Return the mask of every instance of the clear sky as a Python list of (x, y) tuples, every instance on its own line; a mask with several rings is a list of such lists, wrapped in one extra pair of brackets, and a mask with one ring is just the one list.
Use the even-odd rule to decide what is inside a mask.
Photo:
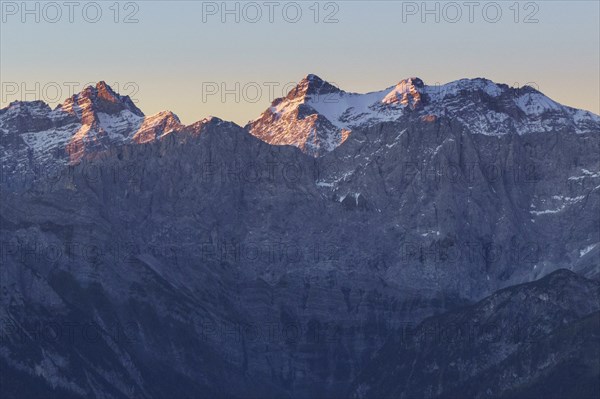
[[(489, 2), (427, 2), (425, 6), (431, 13), (424, 13), (422, 2), (367, 1), (306, 2), (234, 2), (158, 1), (114, 2), (79, 2), (70, 10), (61, 0), (51, 5), (45, 2), (27, 2), (28, 15), (20, 2), (3, 1), (0, 31), (0, 79), (2, 83), (1, 107), (14, 100), (39, 98), (54, 105), (86, 83), (104, 80), (123, 94), (129, 94), (147, 115), (166, 109), (173, 111), (187, 124), (211, 115), (243, 124), (259, 116), (272, 100), (308, 73), (314, 73), (348, 91), (361, 92), (380, 90), (408, 77), (418, 76), (428, 84), (442, 83), (466, 77), (483, 77), (511, 85), (534, 84), (543, 92), (560, 103), (600, 113), (600, 9), (598, 1), (548, 1), (526, 2), (505, 1)], [(230, 91), (223, 99), (222, 88)]]

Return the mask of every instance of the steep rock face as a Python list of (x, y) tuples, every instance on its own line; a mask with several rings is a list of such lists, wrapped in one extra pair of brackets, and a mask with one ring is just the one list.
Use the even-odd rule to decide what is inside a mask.
[(332, 150), (344, 142), (350, 130), (341, 129), (316, 110), (312, 105), (322, 102), (335, 102), (338, 96), (345, 92), (313, 75), (307, 75), (297, 86), (290, 91), (286, 97), (275, 100), (270, 108), (263, 113), (260, 118), (252, 122), (248, 126), (249, 131), (255, 136), (271, 144), (280, 145), (293, 145), (302, 149), (305, 153), (316, 156)]
[(465, 129), (475, 134), (498, 136), (512, 133), (521, 134), (545, 132), (570, 131), (579, 133), (600, 131), (600, 118), (592, 113), (562, 106), (530, 87), (516, 89), (484, 79), (464, 79), (441, 85), (428, 86), (419, 78), (404, 79), (396, 85), (380, 91), (363, 94), (344, 92), (314, 75), (307, 75), (286, 97), (278, 99), (256, 120), (249, 123), (246, 128), (255, 136), (271, 144), (296, 146), (311, 156), (322, 156), (341, 145), (354, 130), (367, 128), (383, 122), (402, 122), (416, 115), (427, 120), (444, 117), (455, 120)]
[(128, 96), (122, 96), (116, 93), (104, 82), (100, 82), (94, 87), (90, 86), (68, 99), (53, 110), (43, 102), (15, 102), (0, 111), (0, 139), (2, 143), (2, 156), (3, 174), (9, 176), (13, 174), (21, 176), (32, 172), (49, 169), (55, 170), (65, 163), (76, 163), (84, 157), (93, 157), (112, 146), (130, 142), (148, 142), (183, 127), (176, 115), (171, 112), (163, 112), (147, 117), (135, 105)]
[[(110, 124), (120, 137), (99, 151), (88, 146), (76, 162), (62, 163), (65, 153), (52, 159), (58, 171), (48, 176), (33, 168), (33, 181), (18, 173), (7, 174), (1, 182), (2, 302), (2, 367), (24, 382), (34, 381), (77, 396), (136, 397), (194, 396), (219, 397), (340, 397), (389, 335), (404, 326), (481, 299), (501, 288), (537, 279), (559, 268), (569, 268), (589, 277), (599, 276), (598, 216), (600, 188), (598, 132), (570, 127), (548, 132), (494, 135), (478, 134), (454, 117), (419, 112), (434, 103), (419, 81), (412, 79), (385, 93), (392, 106), (404, 109), (402, 118), (363, 125), (358, 114), (346, 113), (354, 129), (341, 145), (314, 158), (291, 146), (269, 145), (231, 122), (209, 117), (188, 126), (179, 126), (175, 116), (168, 113), (147, 121), (148, 132), (136, 135), (142, 125)], [(44, 103), (25, 103), (1, 111), (4, 156), (11, 156), (19, 144), (31, 149), (21, 135), (30, 133), (48, 137), (53, 122)], [(480, 90), (461, 89), (450, 96), (458, 107), (473, 98), (488, 99), (484, 80)], [(339, 93), (324, 83), (305, 86), (289, 96)], [(120, 115), (133, 109), (109, 106), (100, 108)], [(40, 164), (44, 151), (30, 153), (31, 165)], [(570, 299), (571, 285), (552, 285)], [(309, 118), (312, 112), (299, 104), (298, 113)], [(494, 104), (481, 100), (476, 107), (486, 110)], [(23, 113), (41, 116), (30, 123)], [(531, 387), (541, 383), (532, 373)], [(78, 126), (80, 115), (68, 120)], [(75, 327), (76, 339), (66, 332)], [(526, 385), (512, 387), (526, 393)]]
[(462, 397), (485, 398), (540, 397), (561, 398), (567, 397), (594, 398), (600, 388), (600, 364), (597, 356), (600, 345), (600, 320), (599, 285), (597, 281), (588, 280), (566, 270), (560, 270), (538, 281), (504, 289), (474, 305), (430, 318), (417, 326), (407, 326), (391, 336), (389, 340), (366, 366), (354, 383), (353, 396), (363, 398), (439, 398)]
[(59, 109), (67, 113), (77, 115), (80, 120), (85, 124), (90, 124), (96, 121), (99, 113), (103, 113), (107, 115), (117, 115), (124, 111), (128, 111), (137, 116), (143, 117), (145, 115), (137, 108), (128, 96), (122, 96), (113, 91), (114, 90), (103, 81), (97, 83), (95, 87), (89, 86), (85, 88), (82, 92), (71, 97), (57, 107)]
[(183, 128), (178, 117), (170, 111), (164, 111), (155, 115), (144, 118), (143, 122), (135, 133), (132, 138), (133, 141), (140, 144), (154, 141), (160, 139), (163, 135), (168, 134)]
[[(599, 237), (597, 227), (600, 204), (600, 150), (597, 133), (546, 133), (496, 136), (476, 135), (464, 130), (459, 122), (443, 117), (430, 121), (416, 116), (403, 122), (389, 122), (364, 130), (357, 130), (338, 150), (317, 159), (319, 174), (316, 183), (324, 194), (334, 200), (351, 205), (360, 201), (370, 212), (386, 216), (383, 228), (388, 229), (383, 246), (388, 254), (391, 250), (401, 262), (386, 270), (390, 277), (415, 281), (432, 273), (448, 284), (457, 283), (456, 290), (477, 298), (495, 284), (495, 289), (539, 277), (557, 268), (568, 267), (590, 277), (598, 276)], [(467, 271), (480, 277), (464, 279), (456, 277)], [(412, 272), (410, 265), (421, 266)]]
[[(367, 217), (322, 197), (314, 181), (314, 162), (295, 148), (268, 146), (233, 124), (213, 118), (197, 125), (191, 134), (172, 134), (153, 144), (121, 146), (72, 167), (68, 178), (38, 183), (30, 192), (7, 195), (2, 204), (3, 238), (9, 249), (2, 279), (7, 288), (3, 301), (14, 304), (2, 315), (22, 338), (22, 325), (30, 327), (39, 319), (45, 325), (53, 320), (97, 323), (108, 330), (100, 343), (77, 356), (78, 361), (62, 362), (46, 378), (50, 384), (86, 394), (112, 389), (149, 396), (165, 392), (145, 361), (160, 369), (171, 367), (182, 393), (193, 394), (204, 380), (208, 392), (245, 396), (341, 394), (366, 356), (378, 347), (397, 320), (414, 320), (466, 301), (424, 286), (416, 289), (407, 284), (384, 282), (376, 271), (383, 261), (375, 250), (363, 254), (366, 264), (356, 264), (356, 255), (372, 244), (370, 240), (358, 243)], [(8, 346), (8, 365), (31, 374), (64, 357), (65, 348), (25, 339), (25, 348), (43, 353), (33, 359), (19, 357), (24, 347)], [(102, 380), (88, 382), (76, 372), (78, 362), (95, 365), (111, 343), (111, 326), (123, 326), (133, 342), (114, 344), (107, 366), (85, 369)], [(41, 260), (21, 254), (38, 247)], [(59, 260), (45, 254), (53, 248), (61, 248)], [(120, 370), (124, 363), (128, 368), (117, 376), (107, 376), (110, 369)], [(23, 310), (29, 306), (37, 308), (32, 313)], [(66, 256), (68, 247), (76, 254)], [(263, 392), (253, 384), (265, 385)]]

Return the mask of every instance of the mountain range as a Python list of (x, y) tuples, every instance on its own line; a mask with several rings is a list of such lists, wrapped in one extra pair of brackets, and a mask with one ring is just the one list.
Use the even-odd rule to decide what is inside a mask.
[[(600, 241), (600, 116), (561, 105), (531, 87), (513, 88), (484, 79), (466, 79), (430, 87), (418, 78), (406, 79), (381, 91), (364, 94), (346, 92), (312, 74), (244, 127), (211, 116), (186, 126), (169, 110), (147, 117), (128, 97), (119, 95), (102, 81), (52, 109), (42, 101), (14, 102), (0, 111), (0, 160), (2, 167), (0, 216), (2, 325), (0, 352), (3, 397), (341, 397), (440, 398), (463, 397), (593, 397), (598, 388)], [(467, 339), (456, 326), (469, 326)]]

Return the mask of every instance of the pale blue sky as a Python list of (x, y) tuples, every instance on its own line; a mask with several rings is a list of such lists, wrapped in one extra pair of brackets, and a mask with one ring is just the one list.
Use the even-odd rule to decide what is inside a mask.
[[(212, 114), (242, 124), (257, 117), (272, 101), (266, 82), (277, 82), (276, 96), (282, 95), (282, 85), (299, 80), (308, 73), (314, 73), (348, 91), (364, 92), (383, 89), (406, 77), (417, 76), (429, 84), (443, 83), (465, 77), (484, 77), (507, 84), (534, 82), (543, 92), (561, 103), (600, 113), (600, 10), (598, 1), (537, 1), (536, 23), (523, 23), (525, 16), (536, 9), (527, 2), (519, 2), (519, 22), (515, 23), (514, 1), (500, 1), (502, 16), (497, 23), (486, 22), (482, 11), (485, 1), (475, 10), (473, 23), (469, 22), (468, 9), (458, 1), (464, 16), (455, 23), (446, 22), (442, 15), (444, 2), (440, 3), (440, 23), (435, 23), (433, 14), (423, 24), (420, 13), (402, 16), (409, 2), (379, 1), (337, 1), (337, 23), (322, 23), (323, 17), (336, 8), (320, 3), (319, 23), (314, 23), (314, 1), (300, 2), (303, 15), (297, 23), (286, 22), (282, 13), (283, 6), (288, 5), (288, 19), (294, 16), (294, 8), (283, 0), (275, 11), (273, 24), (268, 21), (268, 8), (261, 6), (263, 17), (254, 24), (244, 20), (254, 17), (253, 9), (247, 8), (239, 23), (234, 23), (232, 14), (224, 24), (219, 14), (203, 17), (202, 9), (218, 3), (194, 1), (136, 1), (138, 23), (125, 24), (121, 20), (135, 8), (120, 4), (119, 24), (114, 22), (113, 1), (101, 2), (102, 16), (98, 23), (84, 21), (81, 8), (75, 10), (73, 23), (69, 23), (67, 8), (57, 23), (48, 23), (40, 7), (41, 22), (36, 23), (31, 14), (23, 24), (20, 11), (11, 16), (12, 9), (3, 2), (3, 20), (0, 29), (0, 71), (3, 84), (24, 83), (30, 88), (55, 82), (63, 88), (64, 98), (69, 94), (68, 82), (88, 83), (103, 80), (136, 99), (139, 107), (148, 115), (167, 108), (179, 115), (183, 122), (190, 123)], [(251, 88), (237, 104), (233, 95), (228, 95), (223, 102), (219, 94), (202, 98), (207, 82), (224, 83), (230, 88), (254, 82), (263, 89), (259, 99)], [(25, 98), (20, 88), (14, 95), (2, 94), (2, 107), (12, 100)], [(54, 105), (53, 94), (39, 91), (39, 97)], [(447, 18), (454, 18), (454, 9), (446, 8)], [(54, 10), (47, 8), (46, 18), (54, 18)], [(494, 8), (488, 8), (487, 18), (494, 18)], [(136, 84), (125, 88), (127, 81)], [(95, 16), (91, 8), (88, 16)]]

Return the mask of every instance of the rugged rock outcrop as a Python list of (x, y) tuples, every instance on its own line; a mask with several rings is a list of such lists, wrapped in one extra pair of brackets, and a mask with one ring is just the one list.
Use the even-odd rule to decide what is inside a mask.
[(363, 369), (352, 387), (353, 398), (453, 398), (458, 397), (481, 398), (595, 398), (600, 390), (600, 284), (565, 270), (559, 270), (535, 282), (511, 287), (500, 291), (474, 305), (429, 318), (417, 326), (405, 326), (394, 334)]
[[(101, 84), (86, 90), (53, 111), (42, 102), (14, 103), (0, 112), (3, 171), (0, 202), (2, 365), (12, 380), (3, 382), (3, 392), (32, 394), (47, 389), (58, 396), (113, 397), (342, 397), (370, 359), (398, 329), (478, 301), (502, 288), (539, 279), (562, 267), (598, 279), (600, 175), (598, 116), (564, 107), (529, 115), (515, 103), (511, 90), (484, 80), (454, 82), (448, 94), (434, 96), (420, 80), (411, 79), (382, 93), (383, 107), (361, 120), (361, 113), (345, 112), (342, 121), (296, 103), (286, 115), (317, 118), (336, 127), (346, 119), (351, 133), (325, 151), (318, 145), (309, 153), (293, 117), (286, 128), (273, 113), (263, 123), (273, 116), (273, 131), (288, 132), (296, 140), (267, 143), (269, 138), (214, 117), (183, 127), (172, 112), (146, 118), (127, 100)], [(317, 94), (352, 96), (310, 75), (281, 104)], [(551, 275), (556, 295), (574, 299), (569, 281), (581, 281), (563, 272)], [(515, 109), (511, 120), (488, 117), (505, 102)], [(525, 111), (554, 106), (524, 102)], [(331, 136), (316, 125), (309, 128), (324, 140)], [(75, 159), (66, 149), (79, 142)], [(592, 311), (593, 299), (579, 307)], [(528, 392), (524, 381), (515, 392)], [(541, 381), (531, 374), (532, 388)], [(566, 354), (570, 348), (556, 346), (556, 350)], [(579, 341), (573, 341), (572, 351), (579, 351)], [(501, 378), (499, 368), (488, 378)], [(539, 313), (556, 311), (540, 306)], [(464, 108), (462, 120), (455, 112)]]

